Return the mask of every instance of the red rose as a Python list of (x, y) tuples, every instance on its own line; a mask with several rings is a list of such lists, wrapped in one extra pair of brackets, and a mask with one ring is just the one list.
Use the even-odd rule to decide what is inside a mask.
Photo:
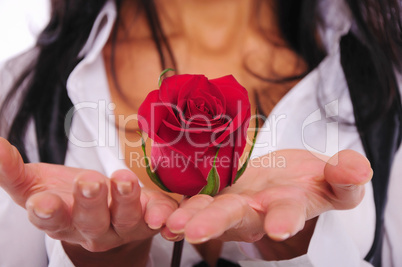
[(207, 185), (207, 178), (215, 162), (216, 169), (220, 179), (219, 191), (234, 182), (239, 165), (239, 159), (243, 152), (246, 143), (247, 133), (250, 117), (250, 104), (247, 91), (231, 75), (209, 81), (204, 75), (177, 75), (164, 79), (159, 90), (151, 91), (139, 109), (139, 126), (154, 142), (151, 154), (151, 160), (153, 168), (160, 180), (166, 188), (173, 192), (189, 196), (197, 194)]

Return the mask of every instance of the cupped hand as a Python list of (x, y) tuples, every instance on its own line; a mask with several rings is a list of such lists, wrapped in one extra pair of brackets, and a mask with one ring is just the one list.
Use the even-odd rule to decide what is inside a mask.
[(184, 201), (179, 208), (170, 217), (167, 222), (167, 228), (163, 229), (163, 235), (175, 234), (184, 235), (187, 240), (192, 243), (201, 243), (216, 238), (227, 240), (254, 242), (260, 240), (266, 233), (273, 240), (280, 241), (290, 238), (303, 229), (307, 221), (330, 209), (352, 209), (360, 203), (364, 195), (364, 185), (372, 178), (372, 171), (368, 160), (363, 156), (351, 150), (343, 150), (329, 159), (321, 155), (314, 155), (308, 151), (302, 150), (283, 150), (267, 156), (281, 160), (281, 164), (277, 166), (262, 166), (263, 159), (255, 160), (251, 163), (242, 177), (232, 186), (225, 189), (214, 198), (204, 195), (197, 195)]
[(168, 217), (177, 207), (177, 202), (162, 193), (139, 188), (138, 177), (128, 170), (121, 170), (114, 173), (110, 179), (95, 171), (65, 167), (66, 166), (37, 163), (39, 164), (24, 164), (16, 148), (12, 146), (4, 139), (0, 137), (0, 185), (13, 199), (19, 205), (26, 208), (30, 220), (35, 226), (44, 231), (51, 237), (74, 244), (80, 245), (87, 250), (94, 252), (105, 251), (133, 241), (145, 240), (156, 234), (161, 227), (163, 227)]

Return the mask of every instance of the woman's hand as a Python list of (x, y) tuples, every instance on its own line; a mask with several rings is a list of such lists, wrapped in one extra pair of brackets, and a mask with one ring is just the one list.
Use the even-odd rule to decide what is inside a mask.
[[(294, 236), (305, 227), (305, 223), (309, 220), (306, 229), (311, 237), (316, 221), (311, 219), (326, 211), (333, 209), (350, 209), (359, 204), (364, 195), (364, 185), (372, 178), (372, 172), (368, 160), (356, 152), (349, 150), (341, 151), (330, 159), (316, 156), (308, 151), (300, 150), (284, 150), (275, 152), (269, 157), (283, 160), (280, 166), (261, 167), (251, 163), (243, 176), (232, 186), (227, 188), (214, 198), (204, 195), (197, 195), (184, 201), (179, 208), (170, 217), (167, 222), (167, 227), (162, 231), (166, 235), (173, 233), (185, 236), (188, 241), (194, 243), (201, 243), (214, 238), (251, 242), (259, 241), (266, 233), (271, 240), (282, 241)], [(310, 239), (304, 237), (303, 240), (307, 240), (307, 246)], [(264, 162), (260, 157), (259, 162)]]
[[(169, 215), (177, 208), (177, 204), (174, 200), (162, 193), (140, 189), (137, 178), (131, 171), (123, 170), (115, 172), (110, 180), (98, 172), (48, 164), (24, 164), (16, 148), (12, 146), (4, 139), (0, 137), (0, 186), (4, 188), (17, 204), (27, 209), (29, 219), (35, 226), (44, 231), (53, 238), (65, 241), (64, 246), (66, 251), (78, 255), (81, 247), (92, 252), (103, 252), (127, 244), (135, 251), (136, 247), (144, 250), (144, 241), (149, 246), (151, 237), (157, 233), (159, 229), (163, 227)], [(148, 254), (142, 250), (139, 256), (147, 258)], [(130, 256), (133, 260), (136, 256), (131, 252)], [(70, 255), (74, 263), (74, 255)]]

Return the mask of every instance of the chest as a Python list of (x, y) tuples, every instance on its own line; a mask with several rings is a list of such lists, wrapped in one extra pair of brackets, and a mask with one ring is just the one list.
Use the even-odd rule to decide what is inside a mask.
[[(175, 67), (172, 62), (167, 61), (168, 66), (176, 69), (179, 74), (187, 73), (192, 74), (203, 74), (211, 79), (231, 74), (248, 90), (252, 113), (257, 109), (266, 116), (276, 104), (297, 81), (278, 83), (273, 83), (256, 76), (271, 77), (285, 77), (297, 75), (303, 70), (297, 63), (301, 60), (288, 49), (281, 49), (277, 50), (268, 43), (264, 43), (260, 40), (248, 41), (227, 51), (221, 51), (221, 53), (214, 53), (210, 51), (199, 51), (188, 44), (185, 39), (177, 38), (171, 38), (171, 45), (175, 60)], [(155, 185), (151, 182), (146, 173), (141, 146), (140, 138), (137, 132), (139, 130), (136, 116), (139, 107), (149, 92), (158, 88), (158, 78), (162, 70), (160, 56), (153, 41), (148, 38), (140, 38), (126, 41), (116, 42), (113, 47), (110, 42), (103, 50), (103, 54), (110, 92), (112, 100), (116, 105), (115, 113), (120, 142), (127, 166), (134, 171), (145, 186), (157, 189)], [(149, 156), (151, 144), (148, 140), (147, 147)], [(253, 134), (250, 130), (249, 134), (251, 140)], [(181, 196), (173, 196), (179, 200)]]

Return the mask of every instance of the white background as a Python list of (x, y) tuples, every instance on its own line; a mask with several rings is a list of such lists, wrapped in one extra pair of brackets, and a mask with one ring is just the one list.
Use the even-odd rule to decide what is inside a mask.
[(49, 15), (50, 9), (49, 0), (0, 0), (0, 63), (28, 49), (34, 45), (36, 37), (47, 23), (49, 19)]

